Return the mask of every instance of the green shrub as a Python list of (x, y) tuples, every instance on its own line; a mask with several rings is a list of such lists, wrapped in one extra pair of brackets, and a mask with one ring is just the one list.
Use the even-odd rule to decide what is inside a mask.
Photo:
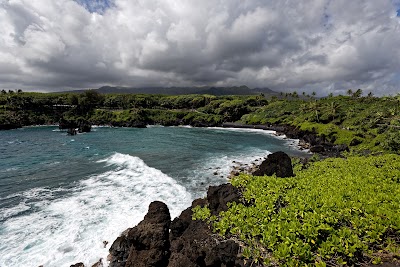
[[(372, 258), (373, 252), (387, 253), (400, 256), (399, 244), (400, 232), (399, 207), (400, 203), (400, 156), (394, 155), (364, 157), (351, 156), (346, 159), (335, 158), (313, 163), (306, 169), (298, 170), (295, 178), (257, 177), (243, 175), (233, 178), (232, 184), (243, 189), (243, 203), (231, 203), (227, 211), (212, 219), (213, 230), (223, 235), (232, 235), (240, 239), (244, 244), (244, 256), (262, 262), (267, 265), (291, 266), (310, 265), (322, 266), (331, 265), (353, 265), (363, 261), (368, 256)], [(201, 210), (198, 218), (205, 218), (205, 211)]]

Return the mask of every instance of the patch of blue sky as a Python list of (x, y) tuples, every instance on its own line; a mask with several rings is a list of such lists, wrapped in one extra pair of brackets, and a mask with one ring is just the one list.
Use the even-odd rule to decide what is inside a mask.
[(87, 9), (89, 12), (94, 13), (94, 12), (99, 13), (103, 13), (113, 5), (113, 0), (74, 0), (78, 3)]
[(400, 0), (392, 0), (392, 2), (395, 7), (397, 12), (397, 16), (400, 17)]

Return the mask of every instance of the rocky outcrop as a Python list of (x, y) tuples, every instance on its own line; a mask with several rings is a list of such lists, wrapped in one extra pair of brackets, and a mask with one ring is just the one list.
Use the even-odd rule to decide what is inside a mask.
[(23, 126), (19, 124), (7, 123), (9, 124), (0, 124), (0, 130), (10, 130), (20, 128)]
[(275, 152), (275, 153), (268, 155), (267, 159), (263, 161), (256, 171), (253, 172), (253, 175), (257, 176), (261, 176), (265, 175), (270, 176), (274, 174), (278, 177), (284, 178), (286, 177), (290, 177), (294, 176), (290, 157), (285, 153), (283, 152)]
[[(334, 145), (335, 139), (331, 136), (317, 135), (316, 130), (308, 131), (301, 130), (294, 126), (282, 124), (274, 125), (249, 125), (237, 123), (223, 123), (223, 127), (243, 128), (258, 129), (277, 131), (277, 135), (284, 135), (288, 138), (293, 139), (298, 139), (301, 141), (299, 143), (300, 149), (310, 149), (310, 152), (317, 153), (323, 157), (336, 157), (341, 156), (341, 153), (349, 150), (348, 146), (344, 144), (340, 145)], [(350, 145), (351, 146), (359, 144), (359, 140), (355, 138)]]
[(122, 235), (115, 240), (110, 249), (110, 267), (137, 266), (145, 266), (160, 267), (167, 266), (170, 253), (169, 228), (171, 221), (169, 210), (167, 206), (164, 203), (156, 201), (151, 203), (147, 214), (142, 222), (141, 222), (135, 227), (127, 231), (126, 235)]
[(224, 211), (228, 209), (227, 204), (229, 202), (238, 202), (239, 200), (240, 195), (239, 194), (239, 190), (231, 184), (224, 184), (220, 186), (210, 186), (207, 193), (207, 198), (209, 206), (210, 209), (213, 215), (217, 215), (218, 214), (222, 211)]
[(168, 208), (163, 202), (152, 202), (149, 207), (149, 210), (143, 221), (139, 223), (136, 227), (129, 229), (114, 241), (109, 251), (110, 267), (134, 267), (138, 266), (171, 267), (214, 267), (223, 266), (228, 267), (245, 266), (243, 260), (239, 255), (239, 244), (232, 240), (227, 240), (219, 236), (212, 233), (208, 224), (200, 220), (192, 221), (192, 208), (199, 205), (201, 206), (208, 205), (214, 214), (227, 209), (227, 203), (233, 201), (239, 201), (239, 192), (230, 183), (218, 186), (210, 187), (208, 191), (206, 199), (198, 199), (194, 201), (190, 207), (182, 212), (180, 216), (176, 218), (171, 222)]
[(70, 135), (74, 135), (76, 134), (76, 130), (74, 129), (78, 129), (78, 132), (81, 133), (86, 132), (90, 132), (92, 127), (91, 123), (83, 118), (79, 118), (75, 120), (67, 120), (62, 118), (62, 119), (59, 120), (59, 129), (68, 129), (68, 134)]

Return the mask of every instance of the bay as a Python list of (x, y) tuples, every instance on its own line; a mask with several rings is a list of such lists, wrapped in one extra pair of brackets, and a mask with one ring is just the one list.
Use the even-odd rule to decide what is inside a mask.
[[(79, 261), (89, 264), (106, 257), (109, 247), (114, 239), (124, 230), (137, 224), (144, 217), (150, 202), (157, 200), (163, 201), (169, 206), (172, 218), (178, 216), (182, 210), (189, 206), (193, 199), (204, 196), (208, 186), (225, 183), (234, 161), (248, 163), (276, 151), (284, 151), (292, 155), (305, 155), (296, 149), (296, 141), (273, 137), (271, 132), (261, 130), (209, 128), (171, 127), (149, 127), (144, 129), (96, 127), (91, 133), (68, 136), (56, 127), (47, 127), (30, 127), (9, 131), (0, 131), (0, 239), (0, 266), (68, 266)], [(110, 242), (105, 249), (103, 244), (105, 240)]]

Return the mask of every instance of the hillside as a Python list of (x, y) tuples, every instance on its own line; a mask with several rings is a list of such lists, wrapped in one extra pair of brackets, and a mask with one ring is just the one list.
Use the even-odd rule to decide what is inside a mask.
[[(219, 96), (222, 95), (256, 95), (263, 94), (267, 96), (277, 96), (280, 94), (268, 88), (259, 88), (251, 89), (246, 86), (228, 87), (214, 87), (210, 86), (194, 87), (125, 87), (107, 86), (103, 86), (99, 88), (94, 90), (100, 93), (105, 94), (147, 94), (170, 95), (178, 95), (201, 94), (206, 94)], [(81, 93), (86, 90), (77, 90), (75, 91), (67, 91), (61, 93)]]

